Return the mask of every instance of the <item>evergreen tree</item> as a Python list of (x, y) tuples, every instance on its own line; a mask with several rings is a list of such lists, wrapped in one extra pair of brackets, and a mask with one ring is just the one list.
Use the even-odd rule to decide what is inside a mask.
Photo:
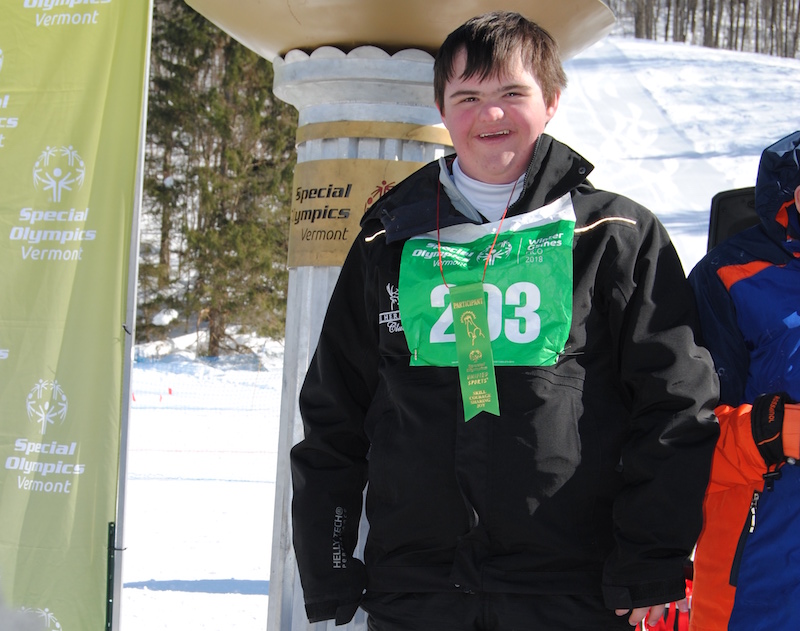
[(179, 0), (155, 0), (145, 186), (148, 231), (144, 232), (140, 273), (140, 339), (151, 339), (156, 334), (150, 320), (161, 308), (176, 308), (187, 328), (206, 325), (209, 333), (208, 355), (216, 355), (231, 345), (225, 336), (228, 325), (238, 325), (264, 335), (282, 337), (288, 272), (286, 265), (291, 180), (294, 163), (295, 111), (272, 95), (272, 65), (235, 41)]

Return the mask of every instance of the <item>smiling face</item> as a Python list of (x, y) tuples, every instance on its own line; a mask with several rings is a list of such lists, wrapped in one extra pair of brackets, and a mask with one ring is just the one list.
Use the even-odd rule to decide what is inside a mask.
[(445, 85), (441, 113), (442, 119), (449, 132), (462, 169), (471, 178), (488, 183), (497, 184), (513, 182), (523, 174), (530, 163), (536, 140), (557, 110), (560, 95), (556, 94), (551, 104), (546, 104), (538, 82), (524, 66), (519, 56), (503, 74), (482, 79), (477, 75), (467, 78), (462, 77), (466, 64), (466, 52), (462, 49), (456, 56), (451, 80)]

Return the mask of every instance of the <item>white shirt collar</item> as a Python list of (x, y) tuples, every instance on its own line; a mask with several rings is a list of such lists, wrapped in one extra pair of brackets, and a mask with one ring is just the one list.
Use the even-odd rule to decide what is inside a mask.
[(517, 200), (522, 192), (525, 173), (523, 173), (517, 181), (506, 184), (492, 184), (479, 181), (467, 176), (460, 167), (457, 156), (453, 164), (453, 181), (460, 192), (488, 221), (498, 221), (503, 215), (507, 208)]

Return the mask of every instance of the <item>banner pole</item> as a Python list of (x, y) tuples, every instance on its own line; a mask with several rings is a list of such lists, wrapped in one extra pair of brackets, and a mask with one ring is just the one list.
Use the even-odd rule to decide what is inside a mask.
[(128, 443), (128, 436), (131, 402), (131, 383), (134, 355), (138, 284), (138, 263), (140, 251), (140, 221), (143, 190), (147, 111), (148, 100), (154, 0), (148, 0), (148, 21), (146, 29), (140, 129), (136, 173), (134, 183), (134, 194), (129, 253), (125, 321), (121, 326), (121, 334), (125, 337), (121, 404), (118, 483), (115, 524), (109, 524), (109, 546), (113, 543), (114, 549), (109, 551), (110, 562), (113, 554), (113, 567), (108, 570), (114, 574), (109, 577), (113, 582), (108, 604), (110, 616), (106, 623), (106, 630), (119, 631), (120, 627), (123, 581), (122, 570), (124, 543), (124, 522)]
[(110, 522), (108, 526), (107, 574), (106, 601), (106, 617), (105, 628), (107, 631), (112, 628), (113, 620), (114, 605), (117, 601), (114, 590), (116, 573), (116, 526), (115, 522)]

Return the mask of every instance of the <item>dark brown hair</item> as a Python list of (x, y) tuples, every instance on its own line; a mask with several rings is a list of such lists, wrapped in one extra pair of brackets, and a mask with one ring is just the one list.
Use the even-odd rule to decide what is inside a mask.
[(546, 105), (552, 105), (557, 95), (567, 86), (567, 78), (562, 66), (556, 42), (548, 32), (518, 13), (498, 11), (488, 13), (472, 18), (448, 35), (437, 53), (434, 64), (434, 95), (436, 104), (443, 113), (445, 84), (453, 78), (454, 59), (462, 48), (466, 51), (466, 67), (461, 78), (466, 79), (477, 75), (481, 80), (502, 75), (516, 60), (515, 54), (520, 54), (522, 62), (538, 82)]

